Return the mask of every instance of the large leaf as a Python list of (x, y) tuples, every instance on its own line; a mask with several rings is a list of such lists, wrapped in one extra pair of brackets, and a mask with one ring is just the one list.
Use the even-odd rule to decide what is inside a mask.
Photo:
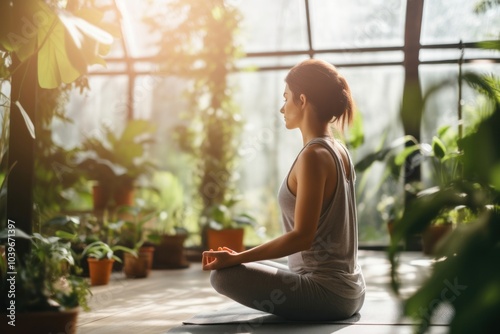
[(9, 27), (6, 41), (0, 41), (3, 45), (7, 45), (23, 63), (37, 52), (38, 68), (38, 79), (40, 87), (50, 89), (57, 88), (62, 83), (71, 83), (86, 72), (88, 65), (99, 63), (104, 64), (98, 52), (98, 44), (112, 44), (113, 37), (108, 33), (82, 18), (62, 10), (55, 11), (42, 1), (34, 0), (15, 5), (19, 8), (14, 12), (22, 15), (20, 19), (15, 18), (16, 24)]
[[(413, 136), (407, 135), (406, 136), (400, 137), (391, 142), (388, 147), (379, 150), (371, 153), (367, 155), (362, 159), (355, 164), (355, 169), (359, 172), (366, 170), (369, 167), (376, 161), (382, 161), (386, 159), (389, 154), (393, 153), (397, 148), (410, 142), (414, 144), (412, 147), (418, 144), (416, 140)], [(410, 151), (404, 151), (408, 154), (408, 152), (412, 151), (416, 151), (418, 149), (410, 149)]]
[(67, 41), (65, 37), (65, 30), (63, 25), (58, 21), (52, 29), (48, 26), (43, 26), (39, 28), (39, 40), (47, 39), (45, 43), (38, 52), (38, 79), (40, 87), (49, 89), (56, 88), (63, 82), (68, 83), (72, 82), (84, 73), (87, 67), (83, 66), (76, 66), (71, 61), (67, 51), (66, 44)]

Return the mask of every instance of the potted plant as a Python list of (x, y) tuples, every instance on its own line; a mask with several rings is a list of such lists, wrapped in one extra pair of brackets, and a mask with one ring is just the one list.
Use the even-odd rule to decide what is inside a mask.
[(239, 201), (237, 199), (233, 199), (227, 201), (223, 204), (213, 206), (209, 211), (206, 224), (207, 240), (208, 249), (217, 249), (224, 246), (239, 252), (244, 250), (244, 225), (255, 225), (255, 219), (247, 213), (237, 213), (234, 208), (235, 204)]
[(132, 120), (127, 122), (123, 131), (117, 136), (115, 130), (105, 126), (102, 130), (102, 138), (92, 137), (86, 138), (76, 159), (76, 167), (90, 180), (96, 181), (93, 190), (94, 209), (99, 210), (118, 207), (122, 205), (133, 205), (135, 183), (139, 178), (150, 176), (156, 166), (154, 162), (147, 157), (147, 145), (153, 142), (153, 137), (155, 130), (155, 126), (146, 120)]
[(82, 253), (82, 256), (87, 256), (87, 261), (89, 266), (89, 270), (91, 285), (105, 285), (109, 283), (113, 265), (115, 261), (121, 262), (122, 260), (113, 253), (118, 250), (119, 250), (136, 255), (135, 251), (129, 248), (119, 245), (111, 246), (102, 241), (96, 241), (86, 246)]
[(184, 246), (184, 244), (188, 236), (188, 231), (179, 224), (183, 219), (183, 214), (184, 208), (178, 208), (170, 214), (166, 211), (162, 211), (154, 222), (148, 236), (149, 242), (154, 245), (155, 251), (153, 261), (153, 269), (178, 269), (190, 267), (190, 264), (186, 257)]
[[(110, 246), (119, 245), (121, 230), (125, 221), (116, 219), (116, 213), (105, 210), (100, 218), (92, 213), (85, 213), (74, 216), (60, 215), (55, 216), (46, 221), (41, 224), (41, 232), (47, 235), (55, 235), (71, 243), (71, 248), (82, 269), (81, 276), (89, 277), (89, 271), (87, 259), (88, 255), (83, 253), (86, 246), (97, 241), (102, 241)], [(118, 261), (113, 262), (113, 271), (122, 271), (122, 263)], [(123, 259), (122, 250), (117, 248), (114, 252), (115, 256)]]
[[(437, 135), (433, 137), (431, 145), (419, 144), (423, 159), (421, 162), (430, 162), (431, 179), (432, 185), (416, 193), (416, 197), (428, 196), (434, 193), (447, 188), (460, 178), (462, 171), (462, 154), (458, 148), (458, 134), (452, 131), (450, 126), (443, 126), (437, 130)], [(456, 220), (455, 207), (444, 207), (430, 222), (428, 226), (422, 231), (421, 236), (422, 252), (427, 255), (434, 255), (435, 249), (442, 239), (452, 231), (457, 222)]]
[(430, 224), (426, 226), (422, 233), (422, 249), (424, 254), (429, 255), (436, 255), (439, 248), (449, 234), (460, 224), (466, 224), (476, 219), (476, 214), (473, 213), (471, 209), (464, 205), (460, 205), (450, 208), (444, 208), (439, 212), (435, 218), (431, 220)]
[(157, 191), (152, 191), (149, 189), (143, 189), (140, 194), (145, 204), (157, 213), (154, 219), (151, 220), (147, 227), (147, 234), (145, 243), (155, 248), (153, 259), (153, 269), (176, 269), (187, 268), (190, 264), (186, 257), (186, 253), (184, 248), (184, 244), (189, 235), (188, 231), (185, 227), (185, 222), (189, 219), (188, 215), (194, 206), (187, 205), (184, 193), (184, 187), (179, 178), (169, 171), (155, 171), (152, 181), (155, 186)]
[(123, 225), (120, 232), (120, 243), (134, 250), (134, 253), (128, 252), (124, 253), (124, 265), (123, 270), (127, 278), (144, 278), (148, 276), (152, 268), (153, 256), (155, 249), (152, 245), (145, 244), (146, 238), (145, 225), (156, 219), (157, 212), (153, 210), (147, 210), (137, 207), (123, 207), (117, 212), (123, 221)]
[(429, 255), (434, 255), (437, 246), (440, 242), (447, 234), (451, 232), (455, 224), (450, 215), (450, 210), (444, 208), (430, 223), (422, 232), (422, 250), (424, 254)]
[[(422, 181), (407, 183), (404, 188), (407, 194), (411, 194), (412, 199), (421, 197), (445, 188), (457, 179), (461, 172), (461, 154), (458, 150), (457, 142), (458, 136), (452, 131), (450, 126), (442, 126), (432, 140), (431, 144), (417, 142), (412, 136), (405, 136), (397, 139), (387, 148), (369, 155), (360, 161), (357, 165), (357, 171), (368, 168), (374, 162), (380, 160), (386, 160), (387, 168), (386, 176), (393, 175), (399, 176), (403, 166), (409, 156), (418, 152), (418, 159), (413, 159), (411, 169), (422, 166), (429, 166), (429, 179), (425, 188)], [(420, 233), (413, 235), (407, 235), (406, 245), (407, 249), (422, 249), (425, 254), (432, 254), (432, 247), (453, 227), (448, 218), (448, 213), (452, 208), (443, 211), (440, 217), (433, 220), (426, 231), (425, 241), (423, 240), (424, 236)], [(394, 221), (401, 218), (404, 205), (402, 197), (382, 195), (376, 209), (387, 224), (388, 230), (392, 239)], [(393, 155), (394, 150), (403, 143), (408, 145), (402, 150)]]
[[(76, 333), (77, 316), (80, 309), (89, 310), (87, 300), (90, 294), (88, 282), (83, 278), (75, 275), (77, 268), (68, 243), (62, 242), (58, 237), (45, 237), (36, 233), (31, 236), (24, 235), (31, 240), (31, 250), (25, 256), (23, 260), (17, 258), (14, 262), (9, 254), (0, 257), (0, 269), (1, 281), (0, 285), (3, 319), (0, 323), (0, 332), (5, 333), (32, 333), (35, 323), (37, 333)], [(2, 239), (7, 241), (7, 245), (18, 239), (21, 231), (16, 230), (16, 238), (7, 238), (7, 233), (2, 233)], [(15, 291), (12, 290), (12, 280), (15, 280)], [(10, 253), (8, 246), (5, 250)], [(9, 295), (9, 291), (15, 295)]]

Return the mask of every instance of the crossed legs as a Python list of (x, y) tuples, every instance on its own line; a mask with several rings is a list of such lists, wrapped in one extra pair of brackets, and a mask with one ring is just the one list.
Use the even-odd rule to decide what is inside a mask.
[(288, 267), (272, 261), (265, 261), (261, 263), (248, 263), (228, 268), (211, 271), (210, 282), (216, 291), (248, 307), (283, 317), (292, 320), (312, 321), (329, 320), (338, 320), (347, 318), (358, 312), (362, 305), (364, 298), (351, 300), (335, 295), (305, 275), (300, 275), (289, 271)]

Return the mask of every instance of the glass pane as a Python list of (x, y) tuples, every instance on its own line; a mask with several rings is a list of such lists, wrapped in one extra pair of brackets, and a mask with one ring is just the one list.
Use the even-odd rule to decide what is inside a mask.
[(490, 10), (483, 14), (474, 14), (474, 7), (478, 1), (464, 0), (433, 0), (424, 2), (424, 7), (421, 40), (422, 44), (457, 43), (461, 40), (464, 42), (498, 38), (498, 33), (500, 30), (500, 20), (498, 19), (500, 14), (500, 6)]
[(349, 1), (335, 0), (309, 0), (310, 7), (313, 42), (313, 49), (327, 49), (350, 48), (374, 46), (400, 46), (404, 44), (404, 22), (406, 1), (400, 0), (378, 1), (371, 1), (353, 0)]
[(60, 123), (58, 122), (54, 124), (54, 140), (65, 147), (73, 147), (79, 144), (84, 137), (89, 136), (102, 136), (101, 128), (103, 124), (119, 131), (126, 118), (126, 101), (128, 82), (128, 77), (124, 75), (114, 75), (112, 76), (89, 76), (89, 83), (90, 89), (81, 94), (76, 90), (72, 91), (66, 109), (66, 116), (72, 120), (72, 123)]
[(423, 62), (431, 61), (450, 60), (454, 60), (458, 63), (461, 56), (461, 51), (458, 49), (421, 49), (419, 56), (419, 60)]
[(279, 111), (282, 106), (283, 100), (282, 96), (285, 85), (284, 81), (287, 71), (265, 71), (263, 72), (242, 72), (235, 74), (233, 79), (238, 87), (237, 94), (235, 98), (237, 104), (241, 106), (241, 111), (245, 122), (245, 126), (241, 139), (239, 165), (240, 175), (239, 188), (244, 194), (245, 204), (264, 226), (268, 236), (275, 236), (281, 233), (280, 219), (277, 202), (277, 191), (292, 162), (301, 146), (300, 133), (286, 131), (281, 113)]
[[(434, 86), (448, 81), (448, 85), (440, 85), (441, 88), (435, 93), (430, 96), (426, 104), (422, 122), (421, 141), (430, 143), (440, 127), (447, 125), (454, 127), (458, 127), (458, 91), (459, 87), (458, 82), (458, 65), (451, 64), (449, 65), (421, 65), (420, 69), (421, 85), (424, 94)], [(464, 122), (464, 128), (473, 123), (474, 116), (466, 113), (465, 110), (476, 109), (481, 102), (477, 95), (465, 82), (462, 86), (462, 106)], [(471, 72), (487, 74), (499, 73), (500, 68), (499, 64), (477, 63), (463, 65), (463, 73)]]
[(155, 40), (158, 36), (151, 32), (148, 27), (143, 21), (149, 1), (117, 1), (117, 6), (119, 6), (122, 16), (122, 29), (128, 51), (131, 57), (144, 57), (157, 55), (158, 50), (154, 45)]
[(398, 63), (402, 63), (404, 59), (404, 55), (402, 51), (390, 51), (388, 52), (377, 52), (341, 53), (323, 53), (317, 57), (338, 65), (343, 64), (357, 64)]
[(292, 67), (301, 61), (310, 58), (306, 55), (301, 55), (299, 56), (294, 56), (272, 57), (251, 57), (243, 58), (237, 61), (237, 65), (239, 69), (245, 70), (249, 70), (261, 68), (285, 68), (287, 69)]
[(136, 112), (145, 116), (150, 112), (150, 119), (157, 127), (157, 139), (153, 149), (154, 151), (154, 156), (158, 158), (158, 163), (161, 168), (171, 171), (177, 176), (185, 182), (193, 178), (192, 161), (188, 155), (180, 153), (178, 141), (173, 134), (175, 127), (185, 123), (185, 112), (189, 107), (188, 101), (185, 92), (189, 86), (190, 82), (177, 77), (153, 76), (145, 76), (136, 85), (136, 91), (143, 91), (145, 101), (149, 99), (148, 91), (151, 90), (151, 106), (143, 106), (140, 102), (136, 104)]
[(308, 49), (307, 28), (304, 0), (258, 0), (246, 1), (241, 0), (237, 1), (230, 1), (239, 7), (243, 17), (241, 35), (245, 52), (273, 51), (294, 50), (301, 50)]
[[(433, 61), (440, 61), (444, 60), (458, 63), (461, 56), (461, 50), (457, 49), (422, 49), (420, 52), (420, 61), (424, 62)], [(478, 62), (482, 61), (487, 62), (491, 59), (499, 59), (500, 51), (493, 50), (473, 49), (465, 49), (463, 59), (474, 59)]]
[[(480, 118), (486, 116), (485, 99), (465, 83), (462, 84), (462, 100), (461, 104), (462, 114), (462, 121), (459, 120), (459, 102), (458, 65), (421, 65), (420, 72), (422, 87), (424, 93), (435, 86), (441, 87), (428, 98), (422, 119), (421, 142), (432, 144), (432, 138), (437, 135), (439, 129), (446, 126), (451, 127), (447, 132), (448, 136), (458, 136), (458, 128), (460, 123), (463, 124), (463, 133), (466, 134), (469, 130), (474, 128), (474, 126)], [(486, 74), (499, 73), (500, 67), (498, 64), (476, 63), (463, 65), (463, 73), (472, 72)], [(431, 179), (433, 169), (431, 163), (424, 165), (422, 176), (425, 186), (431, 186), (437, 185)], [(443, 82), (448, 82), (444, 86)]]
[[(346, 78), (350, 85), (357, 108), (362, 117), (363, 122), (364, 144), (355, 150), (350, 150), (355, 164), (368, 155), (388, 146), (397, 139), (403, 136), (403, 130), (399, 117), (399, 110), (403, 91), (404, 73), (403, 67), (398, 66), (370, 67), (340, 68), (341, 72)], [(402, 198), (402, 179), (400, 175), (386, 174), (386, 167), (384, 162), (375, 162), (364, 172), (358, 171), (356, 186), (358, 210), (359, 242), (364, 245), (388, 243), (389, 238), (386, 226), (387, 222), (377, 208), (378, 204), (386, 197), (391, 197), (395, 199)], [(398, 147), (397, 150), (404, 148)]]
[(125, 62), (120, 60), (116, 61), (114, 61), (108, 60), (107, 62), (106, 60), (106, 65), (104, 66), (100, 64), (95, 64), (88, 67), (89, 74), (90, 73), (112, 73), (116, 72), (121, 73), (126, 71), (126, 66)]

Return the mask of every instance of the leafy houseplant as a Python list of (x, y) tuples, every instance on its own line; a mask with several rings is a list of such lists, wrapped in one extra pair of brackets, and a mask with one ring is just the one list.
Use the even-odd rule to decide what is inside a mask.
[[(454, 316), (449, 327), (449, 333), (488, 332), (497, 325), (497, 317), (500, 306), (500, 294), (498, 288), (500, 277), (500, 270), (496, 264), (500, 262), (500, 172), (498, 168), (500, 164), (500, 151), (497, 144), (500, 140), (498, 129), (500, 125), (500, 82), (496, 77), (469, 75), (463, 78), (481, 93), (489, 98), (488, 106), (492, 113), (457, 142), (463, 151), (462, 161), (463, 171), (450, 183), (434, 192), (429, 192), (417, 198), (407, 206), (401, 219), (396, 222), (394, 228), (394, 238), (389, 251), (389, 255), (392, 265), (392, 283), (395, 290), (399, 291), (400, 283), (397, 273), (399, 248), (396, 244), (410, 233), (423, 232), (444, 210), (468, 208), (464, 216), (474, 219), (466, 224), (459, 224), (447, 237), (435, 251), (434, 256), (441, 259), (434, 264), (430, 277), (414, 294), (404, 301), (403, 308), (404, 314), (416, 318), (419, 322), (418, 332), (423, 333), (429, 329), (430, 318), (440, 304), (450, 304), (454, 311)], [(450, 295), (448, 287), (455, 288)]]
[(120, 232), (120, 243), (133, 249), (134, 253), (128, 252), (124, 253), (124, 266), (123, 270), (127, 278), (143, 278), (148, 276), (152, 268), (153, 258), (155, 247), (145, 244), (147, 237), (145, 231), (145, 225), (155, 220), (158, 214), (155, 210), (145, 210), (139, 207), (121, 207), (117, 214), (121, 217), (123, 223)]
[(179, 178), (171, 172), (156, 172), (152, 180), (159, 191), (154, 193), (154, 197), (148, 199), (148, 203), (154, 207), (158, 214), (148, 227), (148, 243), (153, 245), (155, 249), (154, 253), (153, 264), (153, 269), (175, 269), (188, 268), (190, 264), (186, 257), (184, 246), (185, 242), (189, 235), (187, 228), (185, 227), (188, 211), (191, 207), (187, 203), (184, 194), (184, 188)]
[(82, 253), (82, 256), (87, 256), (87, 259), (89, 266), (91, 285), (105, 285), (109, 283), (110, 277), (112, 270), (113, 262), (116, 261), (121, 262), (122, 260), (113, 253), (118, 250), (119, 250), (136, 255), (135, 251), (129, 248), (119, 245), (111, 246), (102, 241), (96, 241), (86, 246)]
[(77, 160), (77, 168), (82, 171), (87, 178), (98, 182), (93, 188), (94, 194), (94, 209), (99, 210), (107, 208), (133, 204), (133, 191), (136, 181), (141, 177), (147, 177), (153, 172), (156, 165), (147, 157), (146, 145), (153, 141), (155, 126), (146, 120), (130, 120), (126, 125), (121, 134), (117, 136), (112, 128), (104, 127), (102, 131), (103, 138), (90, 137), (86, 139), (82, 145), (80, 154)]
[[(32, 332), (33, 321), (36, 321), (37, 330), (42, 333), (55, 332), (76, 333), (75, 325), (79, 308), (88, 310), (87, 299), (90, 294), (88, 282), (83, 278), (75, 275), (77, 269), (68, 243), (64, 243), (58, 237), (44, 237), (36, 233), (31, 236), (25, 236), (31, 239), (31, 249), (22, 262), (16, 258), (16, 264), (6, 263), (5, 257), (0, 256), (0, 265), (1, 283), (0, 287), (2, 298), (2, 312), (6, 312), (14, 299), (8, 300), (8, 293), (12, 291), (11, 281), (15, 278), (15, 316), (10, 320), (14, 320), (16, 332)], [(4, 316), (4, 320), (0, 324), (0, 330), (4, 333), (10, 332), (13, 328), (8, 323)], [(2, 239), (7, 241), (7, 245), (12, 242), (12, 238), (2, 235)], [(7, 266), (15, 265), (16, 275), (12, 276), (12, 268)], [(19, 229), (15, 234), (19, 236)]]
[[(433, 137), (431, 145), (422, 145), (420, 151), (425, 160), (430, 160), (431, 166), (433, 186), (427, 188), (417, 193), (417, 196), (427, 196), (441, 189), (445, 189), (456, 180), (460, 177), (462, 170), (462, 154), (457, 147), (458, 135), (449, 126), (445, 126), (438, 129), (437, 135)], [(421, 233), (422, 250), (424, 254), (430, 255), (434, 254), (436, 248), (446, 236), (450, 233), (457, 223), (455, 212), (456, 208), (452, 207), (448, 208), (443, 208), (440, 212)]]
[[(410, 168), (414, 169), (423, 166), (430, 166), (430, 184), (425, 189), (422, 181), (405, 184), (405, 191), (415, 197), (420, 197), (446, 187), (460, 175), (461, 169), (461, 154), (458, 150), (457, 143), (457, 134), (452, 131), (450, 125), (439, 128), (437, 134), (432, 139), (431, 144), (420, 143), (410, 136), (401, 137), (392, 142), (389, 147), (369, 155), (357, 164), (357, 170), (368, 168), (374, 162), (380, 160), (386, 160), (387, 166), (384, 179), (391, 175), (399, 178), (403, 165), (411, 154), (418, 153), (417, 158), (412, 159)], [(449, 210), (443, 210), (440, 218), (433, 220), (426, 232), (426, 236), (419, 234), (412, 236), (408, 235), (407, 244), (412, 244), (411, 249), (416, 248), (416, 237), (418, 237), (418, 248), (427, 244), (423, 248), (424, 253), (431, 254), (433, 245), (453, 227), (448, 217)], [(392, 238), (394, 221), (401, 218), (404, 205), (402, 197), (383, 195), (377, 205), (377, 209), (383, 220), (387, 222), (389, 232)], [(399, 152), (394, 151), (404, 143), (411, 144)]]
[(152, 222), (151, 229), (148, 236), (148, 243), (153, 245), (155, 249), (153, 261), (153, 269), (175, 269), (188, 268), (190, 264), (186, 257), (184, 248), (184, 244), (188, 236), (188, 231), (182, 225), (184, 208), (178, 207), (172, 209), (170, 212), (163, 210), (159, 213), (156, 219)]
[(237, 213), (233, 207), (238, 203), (238, 200), (234, 199), (212, 207), (206, 217), (208, 221), (206, 224), (208, 226), (207, 235), (208, 249), (217, 249), (224, 246), (228, 247), (236, 251), (244, 251), (244, 230), (243, 225), (255, 225), (255, 219), (247, 213)]

